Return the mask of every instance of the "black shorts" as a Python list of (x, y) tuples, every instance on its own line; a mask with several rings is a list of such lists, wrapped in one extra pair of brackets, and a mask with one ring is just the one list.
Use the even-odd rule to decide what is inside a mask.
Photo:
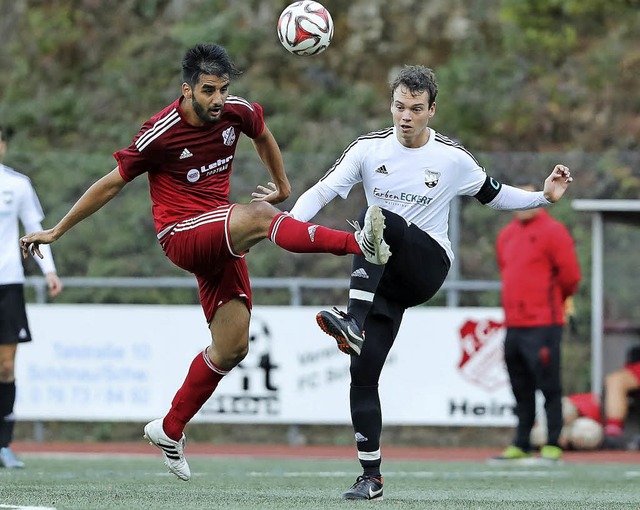
[(28, 323), (24, 295), (24, 288), (22, 284), (11, 284), (7, 285), (0, 285), (0, 344), (14, 344), (32, 341)]
[(413, 224), (409, 224), (400, 216), (387, 210), (383, 210), (386, 225), (385, 238), (391, 246), (393, 254), (385, 268), (383, 275), (376, 292), (376, 297), (382, 296), (401, 305), (405, 308), (416, 306), (426, 302), (434, 296), (441, 287), (445, 280), (451, 265), (450, 261), (444, 249), (428, 234)]

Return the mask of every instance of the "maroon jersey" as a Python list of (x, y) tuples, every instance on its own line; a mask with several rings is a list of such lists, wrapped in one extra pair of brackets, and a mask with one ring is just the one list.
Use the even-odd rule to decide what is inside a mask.
[(186, 121), (180, 107), (181, 97), (146, 122), (129, 147), (114, 153), (122, 178), (129, 181), (146, 172), (148, 176), (155, 230), (159, 233), (181, 220), (193, 217), (229, 203), (230, 175), (239, 136), (241, 132), (253, 139), (261, 134), (264, 128), (263, 109), (258, 103), (251, 103), (240, 97), (230, 95), (225, 103), (220, 121), (202, 126), (193, 126)]

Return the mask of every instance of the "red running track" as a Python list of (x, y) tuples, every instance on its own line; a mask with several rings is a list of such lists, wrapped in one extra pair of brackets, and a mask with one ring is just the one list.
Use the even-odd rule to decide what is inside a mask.
[[(355, 455), (355, 447), (351, 446), (320, 445), (300, 446), (256, 444), (221, 444), (189, 443), (185, 452), (190, 456), (234, 456), (268, 458), (294, 458), (353, 459)], [(157, 455), (157, 449), (142, 441), (138, 443), (105, 442), (101, 443), (75, 442), (15, 442), (10, 446), (18, 454), (27, 453), (32, 454), (41, 453), (78, 454)], [(500, 449), (490, 448), (442, 448), (383, 446), (384, 460), (458, 461), (484, 462), (490, 457), (500, 453)], [(564, 458), (564, 462), (579, 463), (640, 463), (640, 451), (566, 451)]]

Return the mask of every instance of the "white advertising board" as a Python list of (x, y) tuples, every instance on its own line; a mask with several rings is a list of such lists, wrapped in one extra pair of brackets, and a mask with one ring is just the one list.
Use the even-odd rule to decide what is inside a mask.
[[(19, 346), (16, 370), (18, 393), (15, 411), (19, 420), (145, 421), (165, 414), (195, 355), (211, 342), (200, 306), (120, 305), (33, 305), (27, 305), (33, 342)], [(406, 311), (404, 321), (381, 377), (380, 390), (385, 424), (432, 425), (514, 426), (513, 400), (503, 362), (502, 345), (504, 334), (501, 308), (448, 308), (420, 307)], [(232, 423), (349, 424), (349, 357), (337, 351), (334, 340), (320, 331), (315, 322), (316, 307), (254, 307), (248, 357), (224, 379), (194, 420)]]

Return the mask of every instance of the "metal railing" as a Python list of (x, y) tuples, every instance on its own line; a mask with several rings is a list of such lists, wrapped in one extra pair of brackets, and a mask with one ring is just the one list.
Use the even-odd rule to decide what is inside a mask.
[[(62, 279), (66, 288), (126, 288), (130, 289), (159, 288), (198, 288), (194, 277), (66, 277)], [(288, 291), (290, 296), (289, 305), (294, 306), (303, 306), (303, 290), (324, 289), (349, 289), (349, 278), (314, 278), (292, 277), (289, 278), (251, 278), (251, 284), (253, 289), (284, 289)], [(441, 290), (446, 293), (447, 306), (459, 306), (459, 292), (472, 292), (499, 291), (501, 286), (500, 281), (478, 280), (447, 280)], [(26, 278), (25, 285), (34, 289), (36, 303), (46, 303), (47, 288), (45, 277), (31, 276)]]

